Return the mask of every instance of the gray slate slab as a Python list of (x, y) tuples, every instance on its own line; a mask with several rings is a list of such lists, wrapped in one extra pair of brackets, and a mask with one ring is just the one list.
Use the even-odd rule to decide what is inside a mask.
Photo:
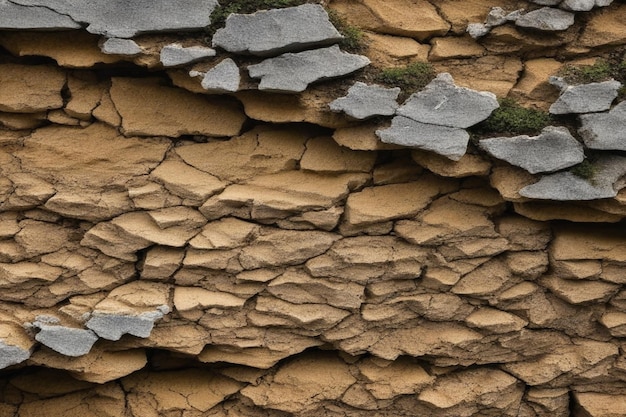
[(362, 120), (374, 116), (389, 116), (394, 115), (398, 107), (397, 98), (401, 91), (399, 87), (391, 88), (387, 88), (377, 85), (368, 85), (362, 82), (356, 82), (348, 91), (347, 95), (337, 99), (330, 103), (329, 106), (332, 111), (340, 112), (342, 111), (353, 118)]
[(583, 139), (586, 146), (591, 149), (622, 151), (626, 151), (626, 102), (621, 102), (610, 111), (606, 113), (602, 113), (583, 115), (579, 116), (581, 123), (580, 134)]
[(193, 63), (208, 57), (212, 57), (216, 55), (216, 51), (214, 49), (200, 46), (184, 47), (179, 44), (171, 44), (163, 47), (160, 52), (160, 62), (165, 67), (174, 67)]
[(237, 65), (232, 59), (226, 58), (206, 73), (201, 83), (202, 87), (206, 90), (217, 93), (221, 92), (225, 92), (225, 93), (238, 91), (241, 79), (239, 67)]
[(260, 63), (247, 67), (251, 78), (262, 78), (258, 89), (266, 91), (286, 93), (295, 93), (304, 91), (310, 83), (321, 80), (341, 77), (369, 65), (370, 61), (367, 57), (348, 53), (341, 51), (336, 44), (330, 47), (295, 53), (287, 53), (277, 57), (266, 59)]
[(103, 53), (108, 54), (120, 55), (133, 56), (140, 54), (142, 51), (141, 47), (135, 42), (131, 39), (109, 38), (103, 43), (100, 48)]
[(55, 30), (78, 29), (82, 26), (69, 17), (58, 13), (44, 6), (36, 7), (23, 6), (6, 0), (0, 0), (0, 30)]
[(299, 51), (313, 47), (326, 46), (337, 42), (343, 37), (330, 21), (327, 13), (322, 6), (315, 4), (306, 4), (295, 7), (262, 11), (251, 14), (231, 14), (226, 20), (225, 27), (217, 31), (214, 36), (212, 42), (213, 47), (220, 47), (229, 52), (262, 56), (271, 56), (286, 52)]
[(566, 127), (546, 127), (538, 136), (532, 137), (525, 135), (513, 137), (505, 137), (491, 138), (480, 140), (479, 146), (492, 156), (524, 169), (531, 173), (554, 172), (581, 163), (584, 159), (584, 152), (583, 147), (570, 133)]
[(93, 331), (89, 330), (73, 328), (57, 325), (52, 325), (36, 322), (33, 324), (41, 330), (36, 334), (35, 339), (51, 349), (66, 356), (75, 357), (81, 356), (89, 353), (93, 345), (98, 339)]
[(525, 28), (530, 28), (545, 31), (560, 31), (565, 30), (574, 24), (574, 14), (570, 12), (550, 7), (543, 7), (543, 8), (529, 12), (519, 17), (515, 22), (517, 26)]
[(543, 176), (538, 182), (523, 188), (519, 191), (520, 195), (528, 198), (561, 201), (582, 201), (609, 198), (615, 197), (620, 189), (626, 184), (618, 182), (626, 173), (626, 157), (614, 155), (607, 155), (595, 162), (597, 172), (591, 180), (578, 177), (569, 171)]
[(549, 111), (553, 114), (588, 113), (604, 111), (609, 109), (611, 104), (618, 95), (618, 90), (622, 85), (619, 81), (611, 80), (602, 82), (576, 85), (571, 85), (565, 86), (563, 80), (558, 77), (551, 77), (550, 82), (558, 87), (564, 86), (560, 95), (558, 99), (551, 105)]
[(567, 10), (578, 11), (589, 11), (596, 7), (605, 7), (611, 4), (614, 0), (564, 0), (560, 5), (560, 7)]
[(113, 38), (130, 38), (142, 33), (165, 31), (194, 30), (204, 28), (210, 25), (210, 15), (218, 4), (218, 0), (104, 0), (100, 1), (88, 0), (11, 0), (12, 2), (27, 6), (38, 6), (45, 7), (57, 13), (69, 16), (73, 21), (83, 23), (89, 32)]
[(137, 315), (114, 314), (108, 313), (94, 312), (85, 325), (92, 330), (100, 337), (104, 339), (115, 341), (119, 340), (124, 334), (130, 334), (137, 337), (144, 338), (149, 337), (154, 326), (154, 322), (162, 318), (169, 310), (166, 305), (162, 310), (144, 313)]
[(18, 364), (26, 360), (31, 356), (31, 352), (14, 345), (10, 345), (1, 340), (0, 341), (0, 370), (10, 366)]
[(400, 145), (434, 152), (455, 161), (459, 160), (466, 152), (469, 139), (469, 134), (463, 129), (437, 125), (422, 123), (406, 117), (401, 116), (397, 116), (392, 119), (392, 123), (391, 127), (383, 130), (377, 130), (376, 135), (385, 143)]
[(441, 73), (422, 90), (410, 96), (404, 104), (397, 110), (397, 114), (424, 123), (460, 128), (466, 128), (476, 124), (488, 117), (499, 105), (495, 95), (490, 92), (481, 92), (462, 87), (457, 87), (449, 73)]

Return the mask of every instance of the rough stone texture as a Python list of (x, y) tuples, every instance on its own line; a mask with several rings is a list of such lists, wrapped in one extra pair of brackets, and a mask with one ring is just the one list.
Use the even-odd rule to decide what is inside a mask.
[(77, 29), (82, 26), (65, 14), (58, 13), (42, 4), (34, 7), (17, 4), (19, 2), (13, 2), (8, 1), (0, 3), (0, 28), (4, 30), (8, 29), (19, 30), (50, 30)]
[(563, 86), (562, 92), (557, 101), (550, 106), (550, 113), (555, 114), (584, 113), (598, 112), (608, 110), (616, 97), (619, 89), (623, 85), (619, 82), (614, 80), (580, 85), (568, 85), (564, 84), (563, 80), (557, 77), (551, 77), (550, 82), (557, 87)]
[(583, 115), (580, 116), (581, 125), (579, 132), (588, 148), (592, 149), (626, 151), (626, 136), (621, 127), (626, 119), (626, 104), (621, 103), (606, 113)]
[(479, 146), (493, 156), (506, 161), (513, 165), (523, 168), (532, 174), (557, 171), (581, 163), (584, 159), (583, 147), (569, 132), (566, 128), (552, 127), (546, 127), (539, 136), (531, 137), (526, 135), (509, 138), (491, 138), (480, 140)]
[(374, 116), (389, 116), (394, 115), (398, 105), (396, 100), (401, 91), (399, 87), (393, 88), (386, 88), (376, 85), (368, 85), (361, 82), (357, 82), (348, 90), (348, 94), (344, 97), (339, 98), (330, 103), (330, 109), (338, 112), (342, 111), (354, 118), (362, 120)]
[(427, 1), (420, 0), (416, 1), (398, 0), (392, 0), (382, 3), (372, 0), (365, 0), (363, 3), (371, 12), (377, 21), (372, 28), (377, 32), (403, 36), (415, 38), (421, 41), (435, 35), (442, 35), (448, 32), (450, 26), (437, 12), (436, 8)]
[(61, 91), (65, 82), (65, 75), (56, 68), (48, 66), (27, 66), (12, 64), (1, 64), (0, 69), (0, 84), (2, 88), (0, 92), (0, 111), (23, 113), (33, 113), (62, 107), (63, 103)]
[(202, 88), (211, 92), (234, 92), (238, 91), (240, 84), (240, 71), (235, 62), (232, 59), (228, 58), (222, 61), (205, 74), (201, 82)]
[(141, 54), (142, 50), (140, 46), (134, 41), (130, 39), (109, 38), (104, 42), (102, 43), (101, 48), (102, 52), (106, 54), (133, 56)]
[(47, 321), (36, 321), (33, 325), (40, 330), (34, 338), (42, 344), (63, 355), (73, 357), (85, 355), (90, 351), (92, 346), (99, 339), (93, 331), (66, 327), (58, 325), (45, 323)]
[(275, 58), (269, 58), (258, 64), (247, 66), (251, 78), (260, 78), (259, 89), (265, 91), (289, 93), (295, 93), (304, 91), (310, 83), (321, 80), (340, 77), (349, 74), (370, 64), (370, 60), (366, 57), (343, 52), (336, 46), (297, 53), (288, 53)]
[(562, 31), (567, 29), (574, 24), (574, 14), (570, 12), (548, 7), (544, 7), (524, 14), (514, 21), (516, 25), (523, 28), (529, 28), (544, 31)]
[(175, 43), (163, 47), (160, 52), (160, 62), (165, 67), (172, 67), (190, 64), (208, 57), (212, 57), (216, 55), (216, 51), (211, 48), (200, 46), (195, 46), (185, 47), (179, 44)]
[(212, 43), (214, 47), (219, 47), (233, 53), (245, 53), (262, 56), (270, 56), (282, 53), (303, 50), (318, 46), (323, 46), (335, 43), (341, 39), (341, 35), (329, 20), (328, 14), (321, 5), (311, 4), (304, 5), (290, 8), (262, 11), (249, 15), (233, 14), (227, 17), (225, 27), (217, 31), (213, 37)]

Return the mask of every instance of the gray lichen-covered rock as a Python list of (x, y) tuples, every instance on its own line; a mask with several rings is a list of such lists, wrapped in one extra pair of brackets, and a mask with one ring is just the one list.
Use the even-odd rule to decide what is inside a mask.
[(546, 31), (560, 31), (565, 30), (574, 24), (574, 15), (573, 13), (558, 9), (549, 7), (545, 7), (540, 9), (529, 12), (519, 17), (515, 22), (516, 26)]
[(560, 7), (567, 10), (578, 11), (589, 11), (596, 7), (605, 7), (611, 4), (614, 0), (564, 0), (560, 5)]
[(626, 102), (621, 102), (607, 113), (589, 114), (580, 116), (581, 126), (579, 132), (584, 141), (586, 146), (591, 149), (608, 150), (626, 151)]
[(260, 63), (247, 67), (251, 78), (262, 78), (258, 89), (267, 91), (287, 93), (295, 93), (304, 91), (310, 83), (321, 80), (341, 77), (369, 65), (370, 61), (367, 57), (348, 53), (341, 51), (336, 44), (330, 47), (295, 53), (287, 53), (275, 58), (269, 58)]
[(462, 87), (457, 87), (451, 75), (447, 73), (441, 73), (421, 91), (415, 93), (398, 109), (397, 114), (423, 123), (459, 128), (467, 128), (487, 118), (499, 105), (495, 95), (489, 92), (481, 92)]
[(567, 128), (561, 127), (546, 127), (539, 136), (531, 137), (525, 135), (513, 137), (503, 137), (483, 139), (479, 143), (480, 147), (494, 157), (505, 161), (513, 165), (518, 166), (533, 174), (544, 172), (554, 172), (578, 164), (584, 160), (584, 153), (582, 145), (571, 135)]
[(615, 197), (620, 188), (624, 186), (619, 180), (626, 174), (626, 157), (612, 155), (604, 157), (593, 163), (596, 171), (591, 178), (582, 178), (570, 172), (561, 172), (544, 176), (536, 183), (526, 186), (519, 191), (520, 195), (527, 198), (562, 201), (580, 201), (602, 199)]
[(563, 79), (559, 77), (550, 77), (550, 82), (554, 85), (562, 89), (561, 96), (550, 106), (550, 113), (555, 114), (584, 113), (598, 112), (608, 110), (614, 100), (618, 96), (618, 91), (622, 84), (615, 80), (578, 85), (566, 85)]
[(314, 4), (306, 4), (296, 7), (260, 11), (253, 14), (232, 14), (227, 18), (225, 27), (216, 32), (212, 41), (212, 46), (222, 48), (230, 52), (250, 54), (262, 56), (270, 56), (285, 52), (302, 50), (310, 47), (330, 45), (340, 40), (342, 36), (330, 21), (327, 13), (322, 6)]
[(0, 369), (3, 369), (9, 366), (15, 365), (20, 363), (26, 360), (31, 356), (31, 352), (18, 346), (11, 345), (4, 342), (5, 341), (0, 340)]
[(160, 55), (161, 64), (165, 67), (173, 67), (193, 63), (205, 58), (215, 56), (216, 52), (214, 49), (200, 46), (184, 47), (179, 44), (172, 44), (164, 46), (161, 50)]
[(210, 15), (218, 4), (218, 0), (127, 0), (101, 1), (35, 0), (11, 0), (12, 3), (16, 3), (26, 6), (38, 6), (68, 17), (75, 22), (84, 23), (88, 32), (109, 37), (129, 38), (142, 33), (201, 29), (210, 25)]
[(239, 68), (235, 62), (232, 59), (228, 58), (222, 61), (205, 74), (201, 84), (204, 89), (213, 92), (234, 92), (238, 91), (241, 77)]
[(98, 338), (94, 332), (90, 330), (72, 328), (52, 323), (48, 320), (37, 320), (32, 325), (40, 330), (36, 335), (35, 339), (44, 345), (57, 352), (67, 356), (75, 357), (84, 355), (88, 353)]
[(73, 20), (68, 16), (58, 13), (44, 5), (31, 7), (17, 4), (14, 2), (4, 1), (0, 1), (0, 30), (53, 30), (78, 29), (82, 26)]
[(397, 98), (400, 93), (401, 89), (397, 87), (393, 88), (387, 88), (376, 85), (368, 85), (362, 82), (357, 82), (348, 90), (348, 94), (344, 97), (339, 98), (330, 103), (330, 109), (337, 112), (343, 112), (352, 117), (358, 119), (365, 119), (377, 115), (388, 116), (393, 115), (398, 107)]
[(160, 319), (169, 312), (168, 306), (163, 306), (155, 311), (143, 313), (138, 315), (129, 315), (108, 313), (94, 312), (89, 320), (86, 324), (87, 327), (95, 332), (101, 338), (115, 341), (120, 339), (125, 334), (130, 334), (137, 337), (146, 338), (150, 336), (155, 322)]
[(106, 54), (121, 55), (132, 56), (140, 54), (142, 51), (141, 47), (135, 42), (131, 39), (109, 38), (101, 45), (101, 51)]
[(469, 139), (469, 134), (463, 129), (424, 123), (419, 122), (403, 116), (396, 116), (393, 120), (390, 128), (376, 131), (376, 135), (385, 143), (393, 144), (431, 151), (444, 156), (455, 161), (459, 160), (466, 152)]

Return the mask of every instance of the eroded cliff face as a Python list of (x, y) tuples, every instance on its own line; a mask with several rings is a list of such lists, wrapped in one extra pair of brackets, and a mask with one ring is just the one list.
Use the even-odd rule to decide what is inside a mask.
[[(343, 0), (324, 2), (259, 2), (259, 8), (294, 7), (229, 17), (221, 30), (209, 22), (254, 4), (210, 0), (71, 3), (61, 1), (11, 0), (0, 3), (0, 312), (0, 416), (218, 417), (355, 416), (626, 416), (626, 154), (624, 94), (620, 80), (600, 79), (581, 84), (553, 76), (569, 65), (611, 64), (613, 75), (625, 72), (626, 5), (623, 1)], [(550, 126), (524, 135), (484, 128), (506, 97), (544, 112)], [(438, 76), (414, 94), (391, 85), (375, 86), (382, 70), (415, 62), (430, 62)], [(329, 20), (328, 9), (334, 21), (344, 19), (340, 33)]]

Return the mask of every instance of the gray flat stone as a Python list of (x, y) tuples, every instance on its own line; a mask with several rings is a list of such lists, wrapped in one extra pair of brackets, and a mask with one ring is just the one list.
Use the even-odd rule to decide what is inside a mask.
[(610, 111), (606, 113), (580, 115), (581, 125), (579, 132), (586, 146), (591, 149), (607, 150), (622, 151), (626, 151), (626, 102), (621, 102)]
[(518, 19), (523, 11), (523, 9), (513, 11), (508, 13), (500, 7), (492, 7), (485, 20), (484, 24), (480, 23), (475, 23), (469, 24), (466, 30), (470, 36), (476, 39), (486, 35), (490, 32), (492, 28), (502, 25), (510, 21), (514, 21)]
[(26, 360), (31, 356), (31, 351), (20, 348), (20, 347), (7, 344), (4, 341), (0, 340), (0, 370), (10, 366), (18, 364)]
[(513, 137), (505, 137), (491, 138), (480, 140), (479, 146), (492, 156), (524, 169), (533, 174), (544, 172), (554, 172), (581, 163), (584, 159), (584, 152), (583, 147), (570, 133), (566, 127), (546, 127), (539, 136), (531, 137), (525, 135)]
[(565, 85), (564, 80), (558, 77), (550, 77), (550, 82), (558, 87), (562, 89), (561, 95), (551, 106), (549, 111), (553, 114), (587, 113), (604, 111), (609, 109), (611, 104), (618, 95), (618, 90), (622, 85), (619, 81), (611, 80), (602, 82), (577, 85)]
[(204, 28), (210, 25), (210, 15), (218, 4), (218, 0), (110, 0), (104, 1), (82, 0), (11, 0), (12, 2), (27, 6), (38, 6), (45, 7), (57, 13), (69, 16), (73, 21), (84, 23), (90, 33), (102, 35), (113, 38), (130, 38), (142, 33), (165, 31), (194, 30)]
[(286, 93), (295, 93), (304, 91), (310, 83), (321, 80), (341, 77), (369, 65), (370, 61), (367, 57), (342, 52), (336, 44), (330, 47), (295, 53), (287, 53), (275, 58), (266, 59), (260, 63), (247, 67), (251, 78), (262, 78), (258, 89), (268, 91)]
[(555, 6), (560, 4), (562, 0), (531, 0), (531, 2), (537, 4), (547, 6)]
[(362, 82), (357, 82), (348, 90), (348, 94), (344, 97), (338, 98), (329, 104), (331, 110), (338, 112), (342, 111), (353, 118), (360, 119), (365, 119), (374, 116), (389, 116), (393, 115), (398, 107), (397, 98), (401, 91), (399, 87), (391, 88), (387, 88), (376, 85), (368, 85)]
[(406, 117), (401, 116), (397, 116), (392, 119), (392, 124), (390, 128), (376, 131), (376, 135), (385, 143), (400, 145), (434, 152), (455, 161), (459, 160), (466, 152), (469, 139), (469, 134), (463, 129), (437, 125), (422, 123)]
[(446, 73), (441, 73), (421, 91), (415, 93), (397, 110), (397, 114), (424, 123), (460, 128), (467, 128), (487, 118), (499, 105), (495, 95), (489, 92), (480, 92), (466, 88), (456, 86), (450, 74)]
[(260, 11), (253, 14), (231, 14), (226, 20), (225, 27), (216, 32), (212, 41), (212, 46), (222, 48), (230, 52), (266, 56), (276, 55), (284, 52), (299, 51), (313, 47), (330, 45), (339, 41), (343, 37), (330, 21), (327, 13), (322, 6), (315, 4), (305, 4), (297, 7)]
[(565, 30), (574, 24), (574, 15), (573, 13), (558, 9), (549, 7), (543, 7), (543, 8), (529, 12), (519, 17), (515, 22), (516, 26), (546, 31), (560, 31)]
[(54, 30), (77, 29), (81, 28), (80, 24), (74, 21), (69, 17), (58, 13), (44, 6), (38, 7), (32, 7), (16, 4), (7, 0), (0, 0), (0, 30)]
[(124, 334), (130, 334), (137, 337), (144, 338), (149, 337), (154, 326), (154, 322), (162, 318), (169, 310), (165, 305), (164, 309), (135, 315), (113, 314), (95, 311), (85, 325), (99, 336), (104, 339), (116, 341), (120, 339)]
[(34, 338), (39, 342), (53, 350), (66, 356), (76, 357), (88, 354), (93, 345), (98, 339), (96, 335), (93, 331), (89, 330), (73, 328), (57, 325), (53, 325), (36, 321), (33, 325), (40, 329)]
[(567, 10), (576, 11), (589, 11), (596, 7), (605, 7), (611, 4), (614, 0), (564, 0), (560, 5), (560, 7)]
[(619, 182), (620, 178), (626, 175), (626, 157), (611, 155), (606, 156), (594, 163), (597, 171), (592, 180), (581, 178), (568, 171), (544, 176), (536, 183), (526, 186), (519, 191), (520, 195), (527, 198), (560, 201), (583, 201), (616, 197), (617, 193), (625, 184)]
[(230, 58), (226, 58), (206, 73), (201, 83), (202, 87), (206, 90), (213, 92), (234, 92), (238, 91), (241, 77), (239, 68), (235, 62)]
[(174, 67), (193, 63), (208, 57), (212, 57), (216, 55), (216, 51), (211, 48), (199, 46), (188, 47), (184, 47), (179, 44), (170, 44), (162, 48), (160, 52), (160, 62), (165, 67)]
[(119, 55), (134, 56), (140, 54), (142, 50), (137, 43), (132, 40), (128, 39), (113, 38), (109, 38), (102, 44), (100, 48), (103, 53), (108, 54)]

